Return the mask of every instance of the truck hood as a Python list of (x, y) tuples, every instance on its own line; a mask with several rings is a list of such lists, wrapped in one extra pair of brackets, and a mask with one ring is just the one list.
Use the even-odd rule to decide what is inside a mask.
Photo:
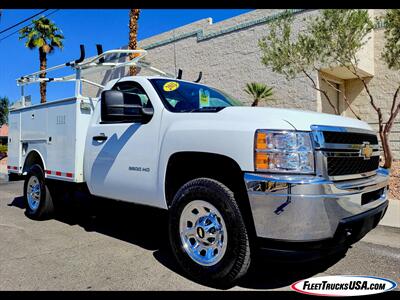
[(227, 107), (219, 112), (222, 114), (229, 115), (234, 119), (236, 118), (241, 121), (248, 122), (265, 122), (265, 128), (269, 128), (268, 125), (272, 120), (277, 121), (282, 120), (290, 124), (294, 129), (302, 131), (310, 131), (312, 125), (336, 126), (341, 127), (349, 127), (373, 131), (373, 130), (368, 123), (352, 118), (344, 117), (330, 114), (294, 109), (268, 108), (269, 107), (254, 107), (235, 106), (231, 107)]

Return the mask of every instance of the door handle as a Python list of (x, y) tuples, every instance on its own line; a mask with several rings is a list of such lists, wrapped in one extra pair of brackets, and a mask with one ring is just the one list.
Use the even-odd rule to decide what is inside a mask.
[(93, 136), (93, 140), (98, 141), (103, 141), (107, 140), (108, 137), (103, 134), (101, 134), (97, 136)]

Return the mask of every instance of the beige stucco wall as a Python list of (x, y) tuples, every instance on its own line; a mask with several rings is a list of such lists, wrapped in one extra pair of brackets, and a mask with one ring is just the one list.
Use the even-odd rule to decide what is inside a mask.
[[(283, 10), (266, 9), (259, 9), (224, 21), (213, 24), (211, 19), (207, 18), (170, 31), (152, 37), (139, 42), (139, 47), (148, 50), (147, 61), (151, 62), (153, 66), (165, 71), (175, 74), (180, 67), (183, 71), (183, 79), (190, 80), (196, 80), (199, 71), (203, 72), (202, 82), (226, 91), (247, 104), (251, 104), (251, 97), (243, 91), (246, 83), (252, 81), (263, 82), (274, 88), (274, 99), (260, 105), (311, 110), (332, 113), (325, 99), (312, 88), (308, 79), (301, 76), (288, 82), (284, 77), (273, 72), (261, 63), (261, 53), (258, 46), (258, 40), (267, 35), (269, 28), (269, 23), (262, 19), (280, 12)], [(387, 69), (379, 57), (384, 44), (383, 29), (376, 29), (363, 50), (359, 52), (360, 62), (360, 68), (373, 76), (370, 80), (370, 89), (376, 100), (377, 104), (381, 106), (387, 120), (387, 114), (396, 85), (400, 83), (400, 72), (394, 72)], [(369, 104), (368, 98), (359, 81), (355, 79), (336, 78), (357, 113), (376, 128), (376, 114)], [(89, 79), (103, 84), (109, 80), (127, 74), (123, 69), (116, 72), (104, 72), (90, 75)], [(295, 32), (300, 32), (305, 26), (304, 18), (319, 14), (319, 10), (308, 10), (296, 14), (294, 25)], [(392, 135), (392, 144), (396, 158), (400, 158), (400, 125), (398, 120)], [(83, 89), (83, 95), (98, 96), (98, 89), (84, 84)], [(343, 116), (353, 116), (340, 96), (340, 111)], [(322, 86), (327, 86), (321, 81), (320, 74), (314, 73), (313, 78)], [(384, 10), (370, 10), (371, 17), (383, 14)], [(176, 39), (183, 34), (187, 34), (184, 38)], [(232, 28), (232, 26), (242, 26), (238, 29)], [(140, 75), (147, 74), (142, 71)]]

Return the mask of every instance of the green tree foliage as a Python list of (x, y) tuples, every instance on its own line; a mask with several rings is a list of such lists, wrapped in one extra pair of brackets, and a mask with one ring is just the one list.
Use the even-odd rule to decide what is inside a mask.
[(310, 34), (307, 38), (312, 40), (314, 49), (310, 50), (317, 52), (319, 62), (323, 64), (337, 65), (338, 64), (349, 65), (358, 63), (356, 56), (357, 52), (369, 41), (369, 35), (373, 29), (373, 23), (370, 18), (367, 10), (331, 9), (322, 10), (322, 14), (318, 16), (308, 24), (307, 30)]
[(7, 97), (0, 97), (0, 126), (2, 126), (4, 124), (8, 124), (8, 116), (9, 108), (8, 110), (9, 105), (9, 101)]
[(244, 90), (246, 93), (253, 97), (253, 102), (251, 106), (258, 106), (260, 100), (264, 100), (270, 98), (273, 94), (272, 90), (274, 89), (262, 83), (252, 82), (246, 84), (246, 88)]
[(386, 41), (384, 49), (382, 53), (382, 57), (390, 69), (396, 70), (400, 70), (400, 9), (388, 9), (384, 20), (385, 28), (385, 33)]
[(300, 41), (304, 36), (300, 35), (297, 40), (293, 39), (292, 27), (293, 17), (289, 12), (285, 12), (281, 17), (271, 24), (269, 34), (265, 37), (259, 40), (259, 46), (262, 51), (262, 63), (272, 68), (272, 71), (285, 75), (288, 80), (295, 78), (300, 73), (308, 72), (312, 71), (315, 58), (312, 57), (313, 52), (301, 46)]
[[(379, 133), (384, 151), (385, 163), (384, 167), (390, 168), (392, 163), (392, 155), (389, 141), (389, 137), (395, 118), (399, 115), (400, 105), (397, 100), (400, 89), (399, 83), (392, 100), (392, 107), (386, 124), (381, 108), (377, 104), (369, 88), (367, 80), (359, 73), (357, 53), (367, 43), (374, 28), (374, 24), (369, 15), (368, 10), (330, 9), (324, 9), (319, 16), (312, 17), (306, 20), (305, 30), (295, 35), (292, 31), (294, 17), (286, 11), (277, 21), (273, 23), (267, 36), (259, 40), (259, 46), (262, 52), (262, 63), (276, 72), (283, 75), (289, 80), (301, 75), (308, 78), (313, 88), (320, 92), (326, 99), (335, 112), (339, 114), (338, 108), (332, 102), (326, 90), (321, 89), (317, 83), (315, 74), (322, 68), (338, 66), (345, 68), (361, 81), (368, 95), (370, 104), (377, 114), (379, 123)], [(391, 69), (400, 70), (400, 9), (392, 9), (387, 11), (384, 17), (385, 29), (385, 47), (382, 54), (383, 61)], [(322, 77), (325, 82), (341, 94), (348, 107), (353, 113), (356, 118), (361, 119), (353, 109), (344, 92), (335, 87)]]
[(4, 145), (0, 144), (0, 160), (4, 158), (5, 157), (7, 157), (7, 153), (8, 149), (7, 145)]
[[(56, 48), (63, 48), (63, 43), (64, 37), (62, 33), (56, 25), (50, 20), (47, 18), (43, 17), (37, 20), (33, 20), (31, 25), (25, 27), (20, 30), (20, 34), (19, 39), (25, 39), (25, 46), (30, 49), (39, 49), (40, 70), (45, 70), (47, 67), (47, 54), (53, 53)], [(46, 82), (41, 82), (40, 87), (41, 103), (46, 102)], [(46, 72), (39, 75), (42, 79), (46, 77)]]

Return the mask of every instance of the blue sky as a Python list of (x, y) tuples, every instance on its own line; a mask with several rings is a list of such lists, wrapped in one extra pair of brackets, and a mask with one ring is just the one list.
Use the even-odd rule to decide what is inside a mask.
[[(58, 50), (54, 53), (48, 56), (48, 67), (63, 63), (79, 57), (79, 44), (84, 44), (86, 48), (86, 55), (90, 56), (96, 54), (95, 44), (99, 43), (103, 45), (103, 49), (107, 50), (120, 47), (127, 44), (128, 38), (128, 9), (62, 9), (49, 16), (65, 34), (64, 48), (62, 51)], [(249, 9), (143, 9), (140, 16), (138, 38), (140, 40), (207, 17), (211, 17), (214, 23), (250, 11)], [(15, 79), (23, 75), (37, 71), (39, 66), (38, 50), (30, 50), (25, 47), (23, 41), (18, 39), (18, 33), (0, 41), (0, 96), (7, 96), (12, 102), (20, 97), (20, 88), (16, 86)], [(41, 9), (4, 9), (0, 22), (0, 31), (41, 11)], [(72, 96), (73, 90), (73, 83), (48, 83), (47, 96), (49, 100)], [(27, 88), (26, 94), (32, 94), (33, 104), (39, 101), (39, 86), (35, 83)], [(30, 23), (29, 21), (0, 35), (0, 39)], [(55, 10), (47, 10), (45, 14), (50, 13)], [(51, 74), (55, 76), (60, 74)]]

